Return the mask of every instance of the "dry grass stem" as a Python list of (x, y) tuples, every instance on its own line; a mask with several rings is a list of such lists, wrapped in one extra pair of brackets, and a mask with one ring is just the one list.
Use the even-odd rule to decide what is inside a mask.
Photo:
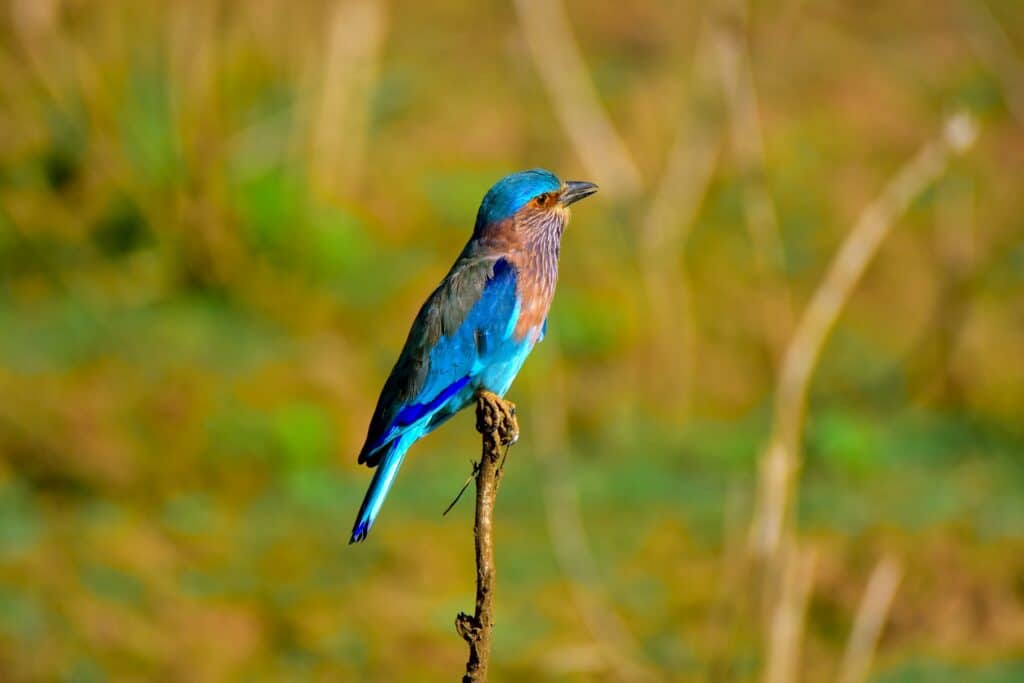
[(854, 288), (896, 220), (904, 213), (912, 201), (944, 172), (953, 154), (964, 152), (973, 145), (977, 134), (975, 121), (966, 114), (959, 114), (948, 119), (940, 137), (922, 148), (889, 182), (878, 197), (865, 207), (828, 268), (822, 282), (808, 304), (784, 355), (776, 390), (772, 437), (761, 463), (757, 508), (750, 534), (751, 547), (758, 556), (772, 557), (777, 554), (800, 455), (800, 442), (808, 390), (812, 374), (826, 342)]
[(873, 658), (884, 624), (903, 573), (901, 564), (889, 556), (879, 561), (871, 575), (856, 614), (853, 627), (842, 662), (838, 678), (838, 683), (861, 683), (867, 680)]
[(385, 9), (381, 0), (347, 0), (339, 2), (329, 24), (326, 45), (322, 57), (317, 100), (312, 127), (312, 137), (309, 152), (312, 176), (318, 189), (334, 196), (345, 196), (357, 190), (364, 161), (369, 125), (370, 101), (376, 79), (387, 25)]
[(780, 593), (770, 616), (770, 627), (768, 631), (768, 647), (764, 679), (765, 683), (791, 683), (796, 680), (799, 667), (807, 607), (812, 590), (817, 555), (814, 549), (791, 546), (787, 552), (781, 577)]
[(712, 39), (729, 118), (732, 148), (742, 181), (744, 214), (753, 249), (755, 267), (768, 296), (762, 308), (764, 335), (774, 351), (779, 352), (792, 325), (792, 307), (788, 289), (780, 276), (785, 270), (785, 258), (775, 204), (768, 186), (763, 134), (757, 100), (751, 57), (746, 35), (750, 18), (746, 0), (724, 0), (714, 23)]
[(641, 245), (644, 255), (643, 277), (654, 328), (652, 337), (657, 347), (652, 355), (659, 359), (659, 377), (666, 393), (670, 392), (679, 411), (685, 415), (689, 410), (697, 336), (693, 313), (689, 281), (684, 262), (685, 250), (690, 231), (709, 187), (719, 155), (721, 138), (721, 103), (714, 72), (714, 57), (710, 38), (711, 28), (709, 18), (701, 28), (694, 56), (688, 98), (663, 173), (650, 202), (641, 227)]
[(527, 45), (531, 57), (551, 100), (560, 123), (586, 169), (602, 187), (602, 192), (610, 196), (635, 196), (643, 189), (641, 175), (626, 146), (617, 133), (599, 98), (573, 34), (565, 8), (560, 0), (515, 0), (515, 5), (522, 29), (521, 33)]

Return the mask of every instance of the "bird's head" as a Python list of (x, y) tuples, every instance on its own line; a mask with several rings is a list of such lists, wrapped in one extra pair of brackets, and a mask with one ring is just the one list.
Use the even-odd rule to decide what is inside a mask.
[(483, 199), (476, 219), (475, 234), (480, 236), (487, 230), (509, 225), (526, 236), (533, 235), (561, 235), (569, 216), (570, 205), (596, 192), (598, 188), (594, 183), (579, 181), (562, 181), (551, 172), (543, 169), (532, 169), (507, 175), (492, 186)]

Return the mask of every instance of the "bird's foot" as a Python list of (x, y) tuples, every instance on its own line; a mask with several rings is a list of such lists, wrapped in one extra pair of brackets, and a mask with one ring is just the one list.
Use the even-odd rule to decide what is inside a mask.
[(481, 433), (496, 433), (499, 443), (505, 446), (509, 446), (517, 442), (519, 438), (519, 429), (515, 404), (505, 400), (490, 391), (480, 391), (477, 395), (477, 430)]

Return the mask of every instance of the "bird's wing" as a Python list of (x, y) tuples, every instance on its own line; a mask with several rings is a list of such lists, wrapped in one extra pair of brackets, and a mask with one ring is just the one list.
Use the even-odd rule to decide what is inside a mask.
[(385, 384), (369, 427), (367, 438), (359, 457), (359, 462), (374, 466), (387, 445), (427, 415), (437, 413), (454, 396), (467, 386), (481, 369), (479, 361), (488, 344), (498, 343), (512, 334), (518, 315), (515, 269), (508, 260), (499, 256), (476, 256), (468, 253), (463, 255), (421, 308), (413, 324), (404, 348)]

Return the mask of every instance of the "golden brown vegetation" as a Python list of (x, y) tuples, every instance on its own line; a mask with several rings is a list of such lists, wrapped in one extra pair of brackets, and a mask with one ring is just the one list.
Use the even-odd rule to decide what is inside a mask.
[(1013, 681), (1024, 677), (1024, 362), (1023, 120), (1024, 6), (1012, 0), (876, 3), (717, 0), (713, 2), (288, 2), (8, 0), (0, 18), (0, 680), (451, 680), (464, 664), (450, 616), (472, 598), (471, 505), (440, 515), (478, 447), (467, 415), (417, 445), (368, 544), (349, 549), (346, 534), (369, 474), (353, 462), (378, 390), (416, 309), (465, 241), (481, 194), (500, 174), (534, 165), (603, 184), (601, 198), (578, 209), (566, 237), (550, 330), (509, 396), (518, 403), (525, 433), (502, 487), (492, 679), (610, 680)]

